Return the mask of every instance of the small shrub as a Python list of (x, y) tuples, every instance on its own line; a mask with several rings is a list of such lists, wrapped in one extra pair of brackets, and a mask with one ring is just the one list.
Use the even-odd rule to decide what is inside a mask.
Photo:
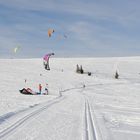
[(119, 75), (117, 71), (116, 71), (115, 75), (115, 79), (118, 79), (119, 77)]

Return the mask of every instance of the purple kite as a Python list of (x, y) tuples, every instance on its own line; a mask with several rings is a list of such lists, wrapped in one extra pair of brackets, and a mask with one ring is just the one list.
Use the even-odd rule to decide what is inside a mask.
[(49, 60), (50, 56), (54, 55), (54, 53), (48, 53), (50, 54), (46, 54), (43, 58), (44, 62), (44, 66), (46, 70), (50, 70), (49, 64)]

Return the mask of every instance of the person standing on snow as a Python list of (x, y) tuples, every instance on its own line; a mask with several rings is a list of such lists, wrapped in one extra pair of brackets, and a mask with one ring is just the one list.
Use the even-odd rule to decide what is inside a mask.
[(54, 53), (48, 53), (50, 54), (46, 54), (43, 58), (44, 62), (43, 61), (44, 65), (44, 66), (46, 70), (50, 70), (49, 64), (49, 60), (50, 56), (54, 55)]
[(39, 93), (41, 94), (42, 89), (42, 85), (40, 83), (39, 85)]

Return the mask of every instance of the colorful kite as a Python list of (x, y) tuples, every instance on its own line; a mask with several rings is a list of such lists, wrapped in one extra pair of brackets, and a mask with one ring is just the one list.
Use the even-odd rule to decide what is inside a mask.
[(20, 47), (18, 46), (14, 48), (14, 53), (18, 53), (17, 52)]
[(48, 37), (51, 37), (52, 35), (53, 32), (54, 34), (54, 29), (48, 29)]

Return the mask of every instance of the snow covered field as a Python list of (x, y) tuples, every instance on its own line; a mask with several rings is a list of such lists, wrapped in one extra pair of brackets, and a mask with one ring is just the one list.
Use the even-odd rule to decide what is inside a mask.
[[(0, 139), (9, 140), (140, 140), (140, 57), (128, 57), (124, 58), (54, 58), (50, 59), (50, 71), (46, 71), (43, 67), (42, 59), (0, 59)], [(38, 86), (40, 82), (44, 89), (47, 82), (50, 95), (24, 95), (19, 93), (19, 89), (25, 88), (29, 87), (35, 91), (38, 91)], [(85, 72), (92, 72), (91, 76), (84, 74), (76, 74), (76, 64), (82, 65)], [(117, 68), (120, 75), (119, 79), (114, 79), (114, 75)], [(58, 95), (61, 91), (62, 96)]]

